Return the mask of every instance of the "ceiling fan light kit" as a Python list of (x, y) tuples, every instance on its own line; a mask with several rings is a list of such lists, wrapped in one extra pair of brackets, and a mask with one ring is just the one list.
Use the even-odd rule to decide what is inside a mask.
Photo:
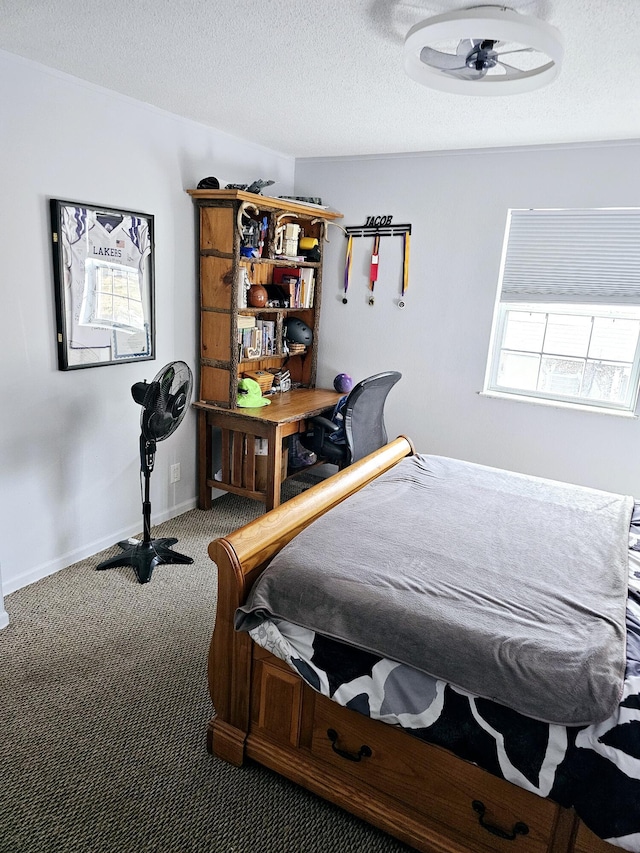
[[(426, 19), (412, 27), (404, 42), (404, 67), (408, 76), (422, 84), (442, 91), (458, 94), (494, 96), (529, 92), (548, 84), (558, 75), (563, 55), (563, 44), (559, 30), (547, 23), (504, 7), (492, 6), (481, 6), (447, 13)], [(434, 47), (443, 43), (457, 43), (452, 52)]]

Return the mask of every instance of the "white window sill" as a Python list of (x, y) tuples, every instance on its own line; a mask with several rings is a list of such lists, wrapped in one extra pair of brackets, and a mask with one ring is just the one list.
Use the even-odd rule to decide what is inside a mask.
[(477, 392), (479, 396), (490, 398), (514, 401), (549, 407), (607, 415), (625, 418), (638, 418), (638, 413), (613, 409), (583, 404), (576, 404), (568, 402), (556, 400), (551, 400), (535, 397), (510, 393), (504, 393), (492, 390), (490, 391), (481, 391)]

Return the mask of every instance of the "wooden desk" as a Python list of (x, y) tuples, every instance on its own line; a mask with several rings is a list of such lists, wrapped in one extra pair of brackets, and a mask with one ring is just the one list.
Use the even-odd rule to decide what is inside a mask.
[[(198, 412), (198, 506), (202, 509), (210, 509), (212, 504), (211, 489), (216, 488), (265, 502), (267, 511), (279, 505), (282, 480), (283, 452), (283, 438), (305, 430), (307, 419), (333, 408), (342, 395), (332, 390), (303, 388), (270, 396), (271, 404), (256, 409), (242, 408), (224, 409), (202, 402), (193, 403)], [(256, 482), (256, 465), (255, 442), (256, 437), (268, 439), (266, 490), (258, 490)], [(212, 427), (221, 429), (222, 477), (220, 481), (214, 479), (212, 436)]]

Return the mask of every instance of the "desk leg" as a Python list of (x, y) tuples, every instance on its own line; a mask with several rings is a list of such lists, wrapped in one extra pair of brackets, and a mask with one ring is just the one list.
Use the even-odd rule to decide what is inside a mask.
[(268, 440), (267, 479), (265, 504), (266, 502), (266, 512), (280, 505), (282, 477), (283, 437), (281, 428), (276, 425), (272, 433), (270, 433)]
[(205, 411), (198, 410), (197, 435), (198, 458), (197, 462), (198, 472), (198, 508), (205, 510), (211, 509), (212, 504), (211, 489), (207, 484), (208, 477), (213, 477), (212, 466), (213, 461), (212, 444), (212, 430)]

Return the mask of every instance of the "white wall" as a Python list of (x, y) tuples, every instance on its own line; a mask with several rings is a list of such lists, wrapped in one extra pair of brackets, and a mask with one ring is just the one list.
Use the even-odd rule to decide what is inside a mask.
[[(0, 556), (5, 594), (141, 530), (138, 441), (140, 410), (130, 396), (130, 386), (138, 380), (151, 379), (166, 362), (180, 358), (194, 368), (197, 352), (197, 301), (195, 208), (185, 189), (195, 187), (199, 179), (211, 174), (226, 182), (247, 182), (259, 177), (275, 179), (279, 195), (293, 192), (293, 159), (182, 119), (0, 51), (0, 290), (2, 297), (2, 334), (0, 338), (0, 386), (2, 397), (2, 433), (0, 443)], [(156, 251), (156, 361), (63, 372), (57, 370), (53, 286), (48, 213), (49, 197), (141, 211), (155, 215)], [(195, 506), (195, 419), (191, 411), (176, 433), (158, 447), (150, 494), (154, 523)], [(173, 462), (181, 462), (181, 481), (170, 487), (168, 469)]]
[[(345, 214), (344, 224), (361, 225), (366, 216), (388, 214), (412, 225), (411, 275), (405, 310), (396, 307), (400, 284), (400, 239), (383, 240), (375, 306), (366, 305), (370, 240), (357, 240), (349, 304), (341, 303), (345, 238), (332, 227), (324, 277), (319, 382), (328, 386), (336, 372), (347, 371), (357, 379), (390, 367), (405, 374), (389, 398), (387, 422), (390, 435), (410, 434), (420, 451), (447, 455), (640, 496), (639, 421), (480, 397), (486, 358), (507, 207), (636, 205), (640, 196), (639, 143), (298, 161), (288, 158), (0, 51), (0, 237), (2, 316), (0, 387), (3, 399), (0, 450), (0, 556), (5, 594), (140, 530), (138, 435), (139, 411), (128, 392), (133, 382), (151, 378), (168, 361), (181, 358), (194, 367), (197, 353), (197, 309), (195, 211), (186, 190), (207, 174), (238, 183), (260, 177), (277, 180), (276, 192), (318, 195)], [(57, 371), (48, 206), (49, 197), (141, 210), (155, 215), (157, 356), (155, 361), (66, 372)], [(195, 419), (190, 412), (178, 431), (158, 448), (151, 493), (154, 523), (195, 505)], [(167, 468), (180, 461), (183, 479), (170, 487)]]
[(296, 193), (315, 195), (344, 213), (343, 225), (362, 225), (368, 215), (392, 215), (394, 223), (412, 223), (410, 282), (403, 311), (396, 304), (400, 289), (400, 237), (381, 240), (380, 267), (373, 308), (368, 305), (367, 281), (371, 239), (356, 239), (352, 279), (346, 306), (341, 303), (341, 285), (347, 240), (333, 227), (325, 264), (319, 357), (319, 383), (327, 385), (338, 371), (347, 371), (356, 380), (381, 370), (398, 368), (404, 377), (389, 395), (386, 424), (390, 435), (409, 434), (420, 452), (445, 455), (640, 497), (640, 424), (639, 420), (481, 397), (477, 392), (482, 388), (508, 207), (597, 207), (638, 205), (640, 197), (640, 142), (626, 143), (381, 157), (299, 160), (296, 164)]
[(0, 630), (6, 627), (9, 623), (9, 617), (7, 612), (4, 607), (4, 603), (2, 585), (2, 579), (1, 566), (0, 569)]

